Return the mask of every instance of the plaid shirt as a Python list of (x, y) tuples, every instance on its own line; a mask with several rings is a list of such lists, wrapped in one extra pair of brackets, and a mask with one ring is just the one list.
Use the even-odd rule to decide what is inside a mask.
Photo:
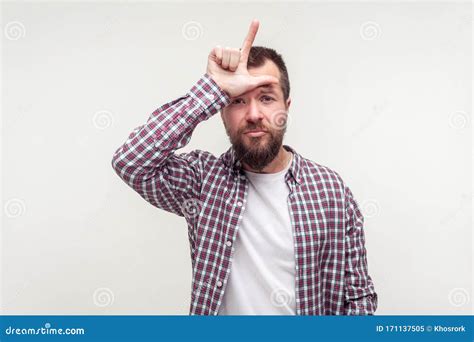
[[(208, 74), (204, 74), (185, 95), (163, 105), (152, 113), (145, 124), (135, 128), (126, 141), (116, 151), (112, 160), (112, 165), (117, 174), (144, 199), (154, 206), (185, 218), (187, 222), (192, 264), (192, 286), (190, 315), (217, 315), (229, 277), (233, 251), (239, 225), (247, 204), (248, 182), (231, 146), (220, 158), (200, 149), (178, 154), (174, 151), (187, 145), (194, 129), (199, 123), (208, 119), (231, 102), (230, 98), (214, 81)], [(368, 273), (363, 227), (364, 219), (350, 190), (335, 171), (304, 158), (288, 145), (283, 146), (294, 153), (293, 162), (284, 178), (290, 190), (288, 205), (293, 228), (296, 270), (296, 309), (298, 315), (372, 315), (377, 307), (377, 297), (372, 280)]]

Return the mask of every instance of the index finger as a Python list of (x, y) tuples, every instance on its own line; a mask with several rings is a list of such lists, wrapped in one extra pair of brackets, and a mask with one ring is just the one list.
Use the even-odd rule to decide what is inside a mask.
[(244, 62), (247, 62), (248, 56), (258, 30), (259, 26), (259, 21), (255, 19), (251, 22), (248, 33), (243, 43), (241, 51), (241, 57)]

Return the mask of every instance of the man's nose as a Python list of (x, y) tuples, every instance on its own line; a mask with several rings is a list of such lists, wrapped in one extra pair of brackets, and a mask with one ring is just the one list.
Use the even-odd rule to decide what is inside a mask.
[(252, 122), (254, 122), (261, 121), (264, 117), (259, 107), (257, 102), (252, 100), (253, 101), (250, 101), (246, 115), (246, 117), (247, 121)]

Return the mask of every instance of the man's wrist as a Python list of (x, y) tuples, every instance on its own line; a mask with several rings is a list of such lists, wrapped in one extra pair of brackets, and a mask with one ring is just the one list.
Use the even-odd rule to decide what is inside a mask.
[(230, 97), (215, 81), (209, 74), (205, 73), (191, 89), (188, 93), (194, 101), (196, 101), (204, 111), (206, 113), (205, 117), (209, 117), (217, 112), (226, 106), (231, 102)]
[(230, 98), (231, 96), (229, 92), (223, 87), (221, 83), (217, 78), (216, 76), (211, 74), (207, 72), (206, 71), (205, 76), (206, 76), (215, 83), (216, 86), (219, 90)]

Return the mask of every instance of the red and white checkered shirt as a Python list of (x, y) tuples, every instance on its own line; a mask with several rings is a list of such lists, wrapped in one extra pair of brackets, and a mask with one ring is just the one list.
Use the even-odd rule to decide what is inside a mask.
[[(145, 124), (135, 128), (123, 145), (116, 150), (112, 160), (112, 165), (117, 174), (144, 199), (154, 206), (184, 217), (187, 222), (193, 273), (190, 315), (217, 315), (229, 277), (234, 245), (238, 231), (238, 227), (247, 204), (248, 182), (232, 147), (218, 157), (206, 151), (198, 150), (177, 154), (176, 150), (187, 145), (195, 128), (199, 123), (208, 119), (231, 102), (229, 97), (208, 74), (204, 74), (185, 95), (163, 105), (152, 113)], [(368, 272), (363, 226), (364, 219), (351, 191), (335, 171), (304, 158), (288, 145), (283, 146), (294, 153), (293, 161), (284, 178), (289, 188), (288, 204), (293, 229), (296, 271), (296, 310), (298, 315), (372, 315), (377, 307), (377, 297), (372, 280)]]

